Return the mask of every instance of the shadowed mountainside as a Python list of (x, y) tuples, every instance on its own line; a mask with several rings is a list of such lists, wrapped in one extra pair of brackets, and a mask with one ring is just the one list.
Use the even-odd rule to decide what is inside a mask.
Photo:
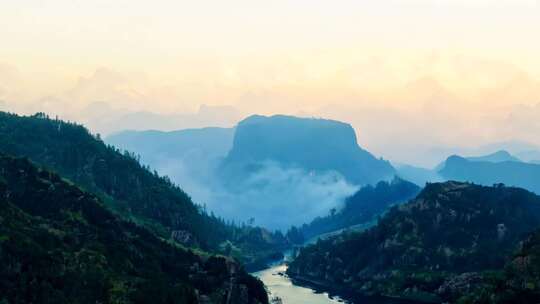
[(446, 179), (462, 181), (467, 181), (485, 185), (492, 185), (498, 183), (503, 183), (507, 185), (521, 187), (536, 193), (540, 193), (540, 165), (536, 164), (512, 161), (493, 162), (485, 161), (473, 161), (457, 156), (451, 156), (445, 162), (443, 167), (438, 173)]
[[(414, 184), (396, 177), (390, 182), (382, 181), (373, 186), (369, 185), (363, 187), (351, 196), (345, 199), (344, 205), (340, 210), (333, 209), (329, 215), (324, 217), (318, 217), (310, 223), (298, 228), (304, 240), (307, 240), (318, 235), (358, 225), (365, 224), (375, 220), (377, 216), (382, 215), (392, 204), (403, 203), (413, 198), (420, 192), (421, 188)], [(294, 233), (294, 226), (291, 232)]]
[[(319, 282), (331, 286), (346, 286), (349, 290), (364, 294), (382, 294), (431, 301), (447, 301), (454, 302), (484, 294), (490, 290), (501, 288), (489, 302), (470, 302), (475, 303), (505, 303), (505, 297), (530, 296), (529, 300), (539, 298), (540, 286), (535, 285), (531, 287), (513, 286), (510, 279), (505, 279), (504, 266), (511, 262), (520, 242), (526, 239), (529, 234), (540, 227), (540, 197), (522, 189), (500, 186), (488, 187), (456, 182), (447, 182), (435, 184), (428, 184), (418, 197), (408, 203), (394, 207), (372, 228), (360, 233), (345, 233), (302, 249), (298, 257), (291, 263), (288, 272), (291, 277)], [(527, 301), (511, 303), (532, 303)]]
[(211, 127), (199, 129), (188, 129), (168, 132), (158, 131), (125, 131), (114, 134), (106, 138), (104, 141), (123, 150), (135, 152), (141, 156), (141, 160), (153, 168), (159, 167), (165, 159), (173, 160), (203, 157), (205, 159), (214, 159), (226, 156), (232, 146), (234, 134), (234, 128), (216, 128)]
[[(105, 145), (100, 138), (92, 136), (85, 128), (79, 125), (49, 118), (42, 114), (26, 117), (0, 112), (0, 151), (10, 155), (25, 157), (56, 172), (98, 196), (107, 207), (126, 220), (132, 221), (149, 229), (161, 237), (189, 247), (198, 247), (208, 251), (231, 255), (247, 263), (252, 263), (262, 257), (273, 255), (287, 245), (287, 240), (279, 236), (262, 246), (260, 240), (262, 236), (258, 234), (268, 235), (264, 230), (251, 227), (234, 225), (205, 211), (202, 207), (193, 203), (191, 199), (185, 192), (166, 177), (162, 177), (139, 163), (137, 157), (127, 152), (122, 154), (118, 149)], [(256, 242), (260, 246), (253, 246), (252, 242)], [(267, 237), (262, 240), (271, 239)]]
[(393, 176), (394, 170), (389, 162), (376, 158), (367, 151), (359, 147), (354, 130), (350, 125), (333, 120), (301, 118), (291, 116), (277, 115), (268, 117), (255, 115), (247, 118), (238, 124), (235, 135), (232, 149), (224, 161), (223, 167), (227, 172), (227, 179), (235, 180), (240, 179), (256, 170), (260, 163), (267, 161), (274, 161), (283, 165), (302, 168), (308, 171), (335, 171), (341, 174), (350, 182), (356, 184), (364, 184), (375, 183)]
[(25, 159), (16, 159), (0, 154), (0, 287), (0, 301), (10, 303), (210, 303), (267, 303), (268, 299), (262, 283), (250, 276), (235, 262), (229, 258), (204, 255), (158, 238), (146, 229), (121, 219), (106, 209), (98, 197), (86, 192), (55, 174), (37, 167)]

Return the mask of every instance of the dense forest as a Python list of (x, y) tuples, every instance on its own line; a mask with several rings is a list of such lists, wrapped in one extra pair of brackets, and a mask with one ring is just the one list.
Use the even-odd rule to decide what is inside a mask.
[(343, 207), (340, 210), (332, 209), (328, 216), (316, 218), (310, 223), (298, 228), (293, 227), (289, 232), (290, 235), (302, 234), (291, 240), (306, 240), (322, 234), (370, 222), (374, 220), (386, 210), (390, 206), (397, 203), (401, 203), (413, 198), (422, 190), (416, 185), (396, 176), (392, 181), (388, 182), (384, 181), (379, 182), (374, 186), (368, 185), (363, 187), (351, 196), (346, 199)]
[(0, 112), (0, 152), (15, 156), (25, 157), (61, 175), (86, 190), (97, 195), (107, 207), (123, 218), (149, 229), (161, 237), (188, 247), (196, 247), (204, 250), (233, 256), (248, 264), (258, 264), (273, 256), (287, 245), (288, 241), (279, 234), (273, 234), (260, 228), (228, 223), (208, 212), (201, 206), (193, 203), (189, 196), (166, 177), (162, 177), (139, 163), (137, 156), (104, 144), (99, 135), (93, 136), (84, 126), (56, 119), (52, 119), (41, 113), (31, 116), (21, 116)]
[(268, 299), (262, 283), (250, 276), (234, 261), (228, 258), (203, 254), (159, 238), (145, 228), (123, 220), (106, 208), (100, 198), (88, 193), (54, 173), (37, 167), (28, 160), (0, 155), (0, 266), (0, 303), (202, 303), (267, 303)]
[[(506, 187), (500, 184), (490, 187), (454, 182), (447, 182), (427, 185), (417, 198), (405, 204), (394, 207), (378, 221), (377, 225), (361, 233), (344, 233), (336, 237), (319, 241), (315, 245), (304, 248), (290, 266), (287, 273), (293, 278), (319, 282), (329, 286), (340, 286), (361, 294), (381, 294), (427, 301), (445, 301), (467, 303), (536, 303), (540, 298), (538, 247), (538, 235), (528, 236), (540, 226), (540, 197), (523, 189)], [(519, 254), (519, 242), (528, 239)], [(511, 271), (517, 267), (523, 267), (526, 271)], [(526, 282), (521, 285), (514, 282)]]

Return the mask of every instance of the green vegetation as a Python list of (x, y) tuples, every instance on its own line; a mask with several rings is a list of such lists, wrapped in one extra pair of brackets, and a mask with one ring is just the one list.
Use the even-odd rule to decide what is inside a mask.
[(188, 247), (196, 247), (206, 251), (225, 254), (223, 244), (229, 242), (241, 250), (235, 255), (244, 262), (250, 263), (274, 253), (288, 245), (284, 239), (262, 239), (270, 241), (264, 246), (255, 247), (251, 242), (260, 242), (262, 230), (251, 227), (235, 225), (206, 212), (201, 206), (194, 204), (188, 195), (166, 177), (162, 177), (141, 164), (136, 156), (127, 152), (122, 153), (114, 147), (105, 145), (99, 135), (93, 136), (83, 126), (51, 118), (39, 113), (30, 117), (21, 116), (0, 112), (0, 152), (19, 157), (26, 157), (34, 162), (59, 174), (75, 184), (98, 196), (110, 210), (125, 219), (147, 228), (161, 237)]
[(405, 202), (415, 197), (420, 192), (420, 188), (414, 184), (399, 178), (395, 177), (391, 182), (381, 181), (374, 186), (368, 185), (363, 187), (354, 194), (346, 199), (344, 207), (340, 210), (333, 209), (329, 215), (325, 217), (319, 217), (313, 220), (310, 224), (306, 224), (299, 228), (294, 227), (288, 232), (292, 235), (296, 235), (301, 232), (301, 237), (291, 237), (291, 239), (295, 239), (303, 243), (303, 241), (322, 234), (373, 221), (375, 217), (380, 215), (393, 204)]
[[(540, 237), (534, 234), (526, 242), (518, 255), (513, 257), (521, 242), (540, 226), (540, 197), (525, 190), (497, 185), (490, 187), (454, 182), (429, 184), (416, 198), (408, 203), (394, 207), (380, 219), (377, 225), (361, 233), (344, 233), (301, 250), (299, 255), (291, 264), (288, 270), (289, 276), (320, 281), (330, 286), (345, 286), (352, 291), (364, 294), (381, 294), (431, 302), (445, 301), (465, 303), (536, 303), (540, 294), (538, 284), (540, 277), (539, 267)], [(527, 271), (512, 271), (517, 265), (526, 265)]]
[(195, 303), (267, 303), (268, 299), (262, 283), (250, 276), (233, 260), (223, 257), (201, 255), (192, 250), (184, 249), (159, 238), (145, 228), (124, 220), (108, 210), (100, 199), (63, 180), (60, 176), (37, 167), (27, 160), (0, 155), (0, 266), (0, 303)]

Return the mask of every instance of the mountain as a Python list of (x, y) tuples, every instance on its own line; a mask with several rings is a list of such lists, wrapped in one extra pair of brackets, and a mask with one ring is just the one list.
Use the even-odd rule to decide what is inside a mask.
[(438, 174), (436, 170), (423, 168), (404, 164), (395, 165), (397, 171), (397, 175), (402, 178), (409, 181), (422, 186), (426, 184), (426, 183), (441, 182), (443, 181), (442, 177)]
[[(484, 290), (498, 280), (504, 281), (504, 267), (512, 261), (521, 241), (525, 240), (529, 234), (540, 227), (540, 197), (523, 189), (501, 186), (489, 187), (451, 181), (443, 183), (428, 184), (416, 198), (408, 203), (393, 207), (374, 227), (359, 233), (344, 233), (336, 237), (320, 241), (301, 250), (297, 258), (291, 263), (287, 272), (293, 279), (314, 282), (327, 286), (338, 287), (361, 294), (381, 294), (427, 301), (461, 303), (532, 303), (528, 302), (506, 302), (498, 297), (511, 292), (511, 288), (502, 286), (503, 290), (491, 294), (494, 301), (484, 302), (459, 302)], [(539, 260), (529, 260), (529, 264), (540, 265)], [(532, 286), (532, 290), (538, 290), (539, 286)], [(520, 285), (512, 288), (523, 289)]]
[(109, 209), (124, 219), (134, 222), (149, 229), (160, 237), (190, 247), (197, 247), (207, 251), (230, 254), (248, 264), (260, 258), (280, 251), (282, 246), (286, 246), (286, 240), (277, 239), (263, 246), (253, 246), (250, 242), (259, 242), (259, 237), (253, 227), (242, 227), (229, 223), (205, 211), (203, 207), (196, 205), (186, 193), (166, 177), (159, 176), (156, 171), (151, 172), (149, 168), (140, 164), (136, 157), (128, 152), (121, 153), (117, 148), (105, 145), (99, 137), (91, 135), (83, 126), (49, 118), (41, 113), (31, 116), (21, 116), (0, 112), (0, 152), (29, 159), (52, 170), (99, 197)]
[(512, 140), (514, 141), (508, 141), (498, 142), (487, 145), (482, 146), (471, 152), (477, 154), (487, 153), (487, 151), (491, 151), (502, 150), (507, 151), (519, 159), (523, 161), (528, 162), (535, 159), (540, 159), (540, 147), (534, 144), (527, 142)]
[(204, 247), (224, 237), (221, 224), (210, 224), (210, 217), (201, 213), (198, 206), (194, 204), (186, 193), (166, 179), (161, 177), (139, 164), (135, 157), (127, 153), (122, 154), (114, 148), (106, 146), (99, 138), (94, 137), (82, 126), (48, 118), (39, 114), (31, 117), (0, 113), (0, 151), (9, 155), (26, 157), (55, 171), (91, 192), (102, 196), (107, 205), (120, 214), (152, 229), (164, 238), (179, 233), (187, 233), (192, 243), (199, 243)]
[(99, 197), (90, 194), (54, 173), (37, 167), (28, 160), (0, 155), (0, 290), (0, 302), (5, 303), (190, 303), (268, 303), (266, 292), (261, 282), (250, 276), (235, 262), (228, 258), (203, 255), (157, 237), (147, 230), (131, 222), (125, 221), (109, 211)]
[(189, 129), (165, 132), (152, 130), (146, 131), (122, 131), (109, 136), (104, 141), (121, 149), (131, 151), (136, 151), (147, 158), (159, 156), (168, 157), (173, 157), (184, 156), (188, 154), (199, 153), (210, 154), (215, 157), (222, 156), (226, 156), (232, 147), (234, 132), (233, 128), (208, 127), (199, 129)]
[(234, 132), (234, 128), (226, 128), (208, 127), (210, 128), (180, 130), (167, 132), (150, 130), (151, 131), (123, 131), (112, 135), (105, 138), (105, 142), (114, 146), (120, 149), (137, 153), (141, 157), (141, 161), (153, 168), (161, 168), (175, 162), (182, 162), (185, 167), (195, 163), (215, 162), (219, 159), (225, 157), (232, 147)]
[(391, 178), (395, 172), (389, 162), (376, 158), (371, 154), (358, 146), (354, 129), (349, 125), (338, 121), (278, 115), (268, 117), (255, 115), (247, 118), (237, 125), (232, 148), (223, 163), (223, 168), (226, 172), (228, 180), (235, 181), (257, 170), (261, 163), (272, 161), (288, 167), (297, 167), (310, 171), (316, 172), (335, 171), (344, 176), (350, 183), (359, 184), (368, 184)]
[(233, 107), (227, 106), (215, 106), (201, 105), (195, 112), (189, 113), (158, 113), (146, 111), (135, 111), (125, 108), (116, 108), (106, 102), (93, 102), (79, 112), (85, 114), (73, 114), (68, 117), (82, 123), (95, 132), (103, 134), (111, 134), (125, 130), (141, 130), (156, 129), (169, 131), (182, 129), (195, 128), (202, 128), (210, 125), (212, 126), (227, 127), (232, 126), (238, 122), (242, 117), (238, 110)]
[(438, 173), (446, 179), (462, 181), (468, 181), (485, 185), (492, 185), (498, 183), (503, 183), (507, 185), (521, 187), (536, 193), (540, 193), (540, 165), (536, 164), (511, 161), (505, 161), (496, 163), (484, 161), (471, 161), (459, 156), (451, 156), (445, 162), (443, 167)]
[(466, 157), (467, 160), (475, 162), (490, 162), (497, 163), (509, 161), (516, 162), (521, 162), (521, 160), (512, 155), (508, 152), (504, 150), (502, 150), (486, 155), (482, 156), (470, 157)]
[(351, 196), (346, 199), (343, 208), (339, 210), (333, 209), (330, 215), (323, 217), (318, 217), (310, 223), (301, 227), (300, 229), (303, 239), (309, 239), (315, 236), (361, 224), (365, 224), (375, 220), (380, 215), (393, 204), (405, 202), (415, 197), (421, 190), (418, 186), (402, 179), (395, 177), (391, 182), (381, 181), (374, 186), (368, 185), (363, 187)]

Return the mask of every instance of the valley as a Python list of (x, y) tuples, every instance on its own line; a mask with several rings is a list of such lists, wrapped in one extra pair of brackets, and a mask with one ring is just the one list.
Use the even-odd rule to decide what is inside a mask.
[[(358, 147), (356, 136), (346, 124), (333, 121), (282, 116), (267, 118), (258, 115), (241, 122), (241, 134), (237, 136), (238, 127), (231, 129), (210, 128), (170, 132), (124, 132), (107, 139), (125, 150), (109, 145), (80, 125), (50, 118), (41, 112), (31, 117), (0, 113), (1, 189), (3, 193), (1, 258), (7, 265), (0, 288), (14, 290), (6, 295), (10, 302), (21, 303), (20, 291), (33, 290), (26, 296), (40, 303), (44, 297), (85, 301), (145, 302), (151, 296), (157, 304), (172, 300), (178, 303), (216, 303), (226, 299), (232, 303), (336, 303), (377, 304), (458, 303), (482, 303), (490, 293), (489, 303), (507, 303), (508, 299), (522, 303), (539, 299), (540, 294), (537, 231), (540, 227), (540, 198), (532, 192), (503, 184), (509, 177), (533, 191), (538, 165), (523, 162), (506, 152), (467, 158), (450, 157), (436, 169), (441, 179), (450, 175), (467, 181), (469, 177), (456, 172), (457, 161), (464, 172), (500, 172), (477, 184), (464, 181), (427, 181), (421, 186), (408, 181), (399, 175), (402, 170)], [(62, 283), (76, 274), (70, 271), (44, 277), (39, 273), (50, 270), (42, 265), (52, 250), (68, 259), (56, 261), (51, 267), (76, 271), (98, 290), (85, 294), (72, 292), (78, 286)], [(197, 193), (195, 185), (231, 197), (218, 206), (198, 195), (193, 199), (188, 193)], [(317, 155), (305, 159), (303, 152), (306, 147), (319, 150)], [(19, 269), (19, 263), (35, 265), (37, 273)], [(287, 136), (270, 137), (282, 128), (289, 129)], [(28, 257), (30, 245), (40, 249)], [(87, 272), (88, 267), (99, 267), (99, 272)], [(14, 286), (7, 277), (16, 278)]]
[(540, 304), (540, 38), (540, 0), (382, 0), (378, 1), (136, 0), (25, 0), (0, 2), (0, 304)]

